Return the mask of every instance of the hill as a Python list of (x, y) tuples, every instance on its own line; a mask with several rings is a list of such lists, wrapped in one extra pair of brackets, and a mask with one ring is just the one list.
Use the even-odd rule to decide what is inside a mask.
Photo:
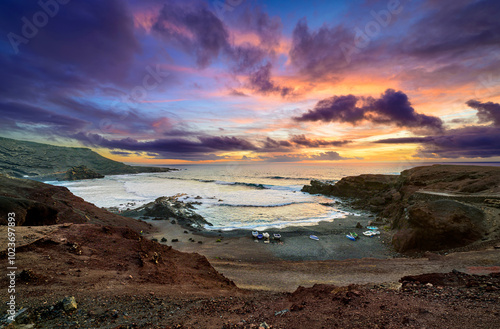
[(9, 175), (15, 177), (25, 177), (37, 180), (63, 180), (67, 171), (73, 167), (78, 166), (83, 166), (102, 175), (129, 174), (153, 172), (167, 172), (173, 170), (167, 168), (132, 166), (106, 158), (87, 148), (63, 147), (33, 142), (22, 141), (0, 137), (0, 173)]

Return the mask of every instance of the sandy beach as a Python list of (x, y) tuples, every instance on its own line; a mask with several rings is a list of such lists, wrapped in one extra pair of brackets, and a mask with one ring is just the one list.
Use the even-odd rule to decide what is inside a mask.
[[(273, 242), (268, 244), (253, 239), (249, 230), (193, 232), (169, 221), (146, 221), (152, 224), (156, 231), (145, 236), (159, 241), (163, 238), (168, 239), (164, 244), (171, 245), (177, 250), (191, 253), (195, 252), (206, 256), (214, 268), (241, 288), (274, 291), (285, 291), (292, 292), (300, 286), (309, 287), (319, 283), (346, 286), (350, 284), (366, 284), (381, 285), (389, 287), (398, 285), (397, 281), (404, 275), (433, 272), (442, 273), (458, 270), (473, 274), (480, 274), (500, 271), (500, 252), (493, 248), (479, 252), (454, 253), (449, 255), (428, 254), (424, 257), (416, 258), (404, 257), (391, 250), (388, 234), (380, 227), (381, 235), (373, 238), (361, 236), (372, 217), (350, 215), (330, 222), (321, 222), (316, 225), (304, 227), (289, 227), (278, 230), (269, 230), (270, 233), (281, 233), (282, 243)], [(349, 232), (357, 232), (361, 237), (356, 241), (351, 241), (344, 236)], [(310, 234), (316, 234), (320, 240), (316, 241), (309, 239)], [(354, 228), (358, 222), (363, 225), (363, 229)], [(171, 241), (178, 238), (178, 242)]]
[[(278, 260), (303, 261), (342, 260), (356, 258), (392, 258), (395, 254), (391, 250), (389, 245), (384, 243), (388, 238), (380, 226), (381, 235), (370, 237), (363, 236), (362, 232), (367, 230), (366, 227), (372, 219), (364, 216), (349, 215), (344, 218), (320, 222), (316, 225), (307, 226), (287, 227), (280, 229), (269, 229), (264, 232), (281, 234), (282, 238), (278, 241), (270, 239), (270, 243), (264, 243), (264, 239), (260, 240), (253, 238), (250, 230), (213, 231), (214, 230), (193, 231), (164, 220), (147, 220), (157, 231), (146, 236), (159, 241), (163, 238), (167, 239), (165, 243), (185, 252), (197, 252), (204, 255), (210, 260), (224, 259), (229, 260), (255, 262)], [(355, 242), (350, 240), (345, 236), (350, 232), (356, 233), (360, 236)], [(313, 234), (318, 237), (319, 241), (312, 240), (308, 237)], [(363, 225), (361, 229), (356, 228), (357, 223)], [(171, 242), (176, 238), (178, 242)]]

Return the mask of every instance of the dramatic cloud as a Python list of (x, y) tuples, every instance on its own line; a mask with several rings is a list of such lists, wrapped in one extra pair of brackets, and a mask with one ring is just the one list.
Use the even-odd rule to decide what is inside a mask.
[(261, 45), (265, 46), (267, 48), (272, 48), (278, 46), (280, 42), (281, 36), (282, 24), (279, 16), (271, 17), (260, 8), (255, 8), (252, 10), (248, 8), (240, 18), (239, 16), (238, 25), (240, 26), (246, 31), (255, 32), (259, 37)]
[(285, 140), (279, 141), (275, 140), (269, 137), (267, 137), (264, 141), (262, 146), (259, 150), (259, 151), (264, 152), (274, 152), (285, 151), (291, 148), (292, 144), (288, 141), (283, 141)]
[(492, 122), (492, 126), (467, 126), (462, 128), (445, 131), (442, 135), (418, 137), (393, 138), (376, 141), (375, 143), (394, 144), (422, 144), (416, 156), (420, 157), (465, 158), (485, 158), (489, 157), (500, 156), (500, 133), (499, 120), (500, 104), (490, 102), (486, 103), (482, 103), (474, 100), (469, 100), (467, 105), (478, 110), (477, 115), (481, 122)]
[(289, 54), (292, 64), (300, 69), (302, 73), (318, 78), (331, 74), (346, 67), (348, 63), (345, 56), (340, 47), (341, 44), (352, 43), (354, 38), (354, 34), (349, 32), (343, 26), (338, 26), (331, 28), (323, 26), (316, 31), (310, 31), (306, 20), (304, 19), (297, 23), (292, 36), (292, 45)]
[[(35, 71), (31, 74), (41, 75), (50, 72), (50, 79), (67, 79), (71, 76), (80, 76), (97, 79), (102, 82), (109, 82), (120, 83), (126, 76), (135, 54), (141, 50), (133, 31), (133, 21), (127, 10), (127, 6), (120, 0), (101, 1), (95, 0), (88, 1), (73, 1), (59, 7), (58, 13), (52, 17), (48, 18), (49, 22), (40, 29), (33, 25), (34, 29), (26, 28), (22, 17), (32, 18), (34, 14), (42, 10), (37, 1), (2, 1), (0, 8), (0, 18), (2, 22), (1, 33), (6, 36), (10, 34), (9, 41), (11, 48), (1, 56), (17, 59), (13, 64), (17, 67), (29, 65), (24, 70)], [(8, 4), (8, 9), (1, 7)]]
[(345, 140), (341, 141), (337, 141), (317, 140), (319, 139), (313, 140), (309, 139), (304, 135), (296, 135), (291, 138), (290, 141), (294, 143), (299, 145), (313, 148), (317, 147), (330, 146), (337, 146), (335, 147), (343, 146), (352, 142), (352, 141)]
[(63, 130), (69, 132), (75, 132), (88, 126), (90, 123), (86, 121), (78, 119), (74, 117), (60, 114), (26, 104), (9, 102), (0, 102), (0, 111), (2, 115), (2, 120), (0, 124), (5, 128), (14, 129), (24, 125), (31, 125), (42, 126), (41, 129), (46, 130), (47, 128), (56, 130), (54, 131)]
[(478, 111), (477, 115), (480, 123), (485, 123), (492, 122), (496, 126), (500, 126), (500, 104), (491, 102), (483, 103), (476, 100), (469, 100), (466, 104), (472, 108)]
[[(364, 121), (383, 124), (393, 124), (399, 127), (415, 128), (418, 129), (425, 128), (438, 131), (443, 129), (443, 122), (437, 117), (417, 113), (411, 105), (406, 94), (400, 91), (396, 91), (392, 89), (387, 89), (379, 99), (358, 97), (353, 95), (341, 96), (334, 96), (330, 98), (319, 101), (313, 110), (310, 110), (301, 116), (294, 118), (296, 121), (303, 122), (311, 121), (332, 122), (346, 122), (354, 124)], [(365, 103), (359, 107), (358, 103)]]
[(229, 34), (226, 28), (220, 19), (204, 5), (200, 4), (186, 4), (182, 5), (174, 2), (173, 3), (165, 4), (159, 15), (157, 20), (153, 26), (153, 30), (160, 34), (164, 38), (168, 41), (173, 41), (187, 52), (195, 54), (197, 63), (200, 67), (205, 67), (218, 57), (221, 52), (229, 47), (228, 39)]
[[(346, 158), (341, 156), (336, 152), (329, 151), (331, 152), (327, 152), (316, 154), (310, 155), (290, 154), (280, 155), (269, 157), (259, 157), (267, 161), (278, 162), (288, 162), (313, 161), (331, 161), (348, 160), (353, 158)], [(360, 157), (356, 159), (361, 159)]]
[(72, 136), (88, 146), (103, 147), (114, 150), (118, 149), (121, 150), (141, 152), (149, 152), (156, 153), (163, 157), (179, 159), (205, 159), (205, 156), (211, 152), (223, 151), (258, 150), (253, 144), (243, 139), (235, 137), (201, 136), (194, 139), (185, 139), (181, 138), (169, 139), (158, 139), (151, 141), (140, 141), (130, 138), (115, 140), (108, 139), (98, 134), (89, 134), (79, 133)]
[(500, 156), (500, 128), (496, 127), (488, 127), (474, 126), (459, 129), (449, 130), (445, 134), (437, 136), (420, 137), (412, 138), (400, 138), (380, 140), (376, 143), (402, 144), (413, 143), (423, 144), (416, 156), (421, 157), (429, 157), (434, 158), (438, 157), (447, 158), (485, 158), (489, 157)]
[(477, 55), (486, 51), (491, 52), (493, 47), (498, 49), (500, 44), (500, 20), (490, 13), (500, 13), (500, 2), (495, 0), (465, 1), (446, 0), (437, 2), (431, 1), (427, 2), (426, 14), (414, 25), (404, 39), (404, 44), (399, 47), (406, 53), (421, 57), (431, 57), (435, 58), (442, 57), (450, 58), (454, 60), (458, 57), (467, 58), (471, 55)]
[(268, 62), (267, 64), (261, 67), (256, 71), (250, 74), (249, 79), (250, 87), (254, 90), (264, 95), (268, 94), (279, 93), (283, 97), (288, 96), (292, 94), (294, 90), (292, 88), (280, 86), (271, 80), (271, 71), (272, 65)]

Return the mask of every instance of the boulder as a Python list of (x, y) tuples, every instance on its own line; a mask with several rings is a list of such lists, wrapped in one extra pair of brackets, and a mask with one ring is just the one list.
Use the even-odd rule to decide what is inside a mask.
[(398, 222), (397, 232), (393, 237), (393, 245), (397, 251), (402, 252), (413, 250), (428, 250), (433, 251), (461, 247), (469, 244), (481, 238), (487, 229), (484, 226), (484, 213), (475, 207), (451, 200), (439, 200), (437, 201), (422, 201), (408, 207), (407, 216)]
[(77, 309), (77, 303), (75, 297), (71, 296), (72, 297), (66, 297), (61, 301), (61, 305), (64, 311), (69, 313)]
[(74, 180), (93, 179), (104, 178), (104, 175), (102, 175), (90, 169), (83, 165), (79, 166), (75, 166), (70, 169), (66, 172), (64, 177), (63, 180), (74, 181)]
[[(154, 201), (135, 209), (123, 212), (122, 215), (126, 216), (139, 218), (143, 216), (153, 217), (166, 220), (173, 217), (180, 225), (193, 227), (202, 227), (205, 225), (213, 226), (200, 215), (193, 210), (194, 208), (191, 204), (178, 200), (178, 196), (172, 196), (170, 197), (159, 197)], [(176, 221), (172, 220), (172, 224)]]

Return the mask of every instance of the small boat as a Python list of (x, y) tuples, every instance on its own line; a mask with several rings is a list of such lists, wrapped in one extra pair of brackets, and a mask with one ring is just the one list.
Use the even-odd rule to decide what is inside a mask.
[(263, 238), (263, 234), (258, 234), (257, 237), (258, 239), (262, 239)]
[(319, 241), (319, 238), (315, 235), (310, 235), (309, 238), (313, 240)]
[(366, 231), (362, 233), (364, 234), (363, 235), (370, 237), (374, 236), (376, 234), (372, 231)]
[(346, 237), (353, 241), (357, 240), (356, 239), (356, 238), (349, 234), (347, 234)]
[(264, 243), (269, 244), (270, 243), (269, 239), (266, 239), (264, 242)]
[(356, 239), (358, 238), (358, 234), (354, 232), (355, 233), (351, 232), (350, 231), (350, 235)]
[(281, 235), (278, 233), (274, 233), (273, 236), (275, 240), (280, 240), (281, 239)]
[(370, 230), (378, 230), (378, 227), (374, 226), (368, 226), (366, 227)]
[(265, 232), (262, 234), (264, 238), (269, 239), (270, 236), (268, 232)]
[(374, 235), (380, 235), (380, 231), (376, 230), (378, 231), (372, 231)]
[(252, 231), (252, 236), (255, 238), (257, 238), (259, 234), (259, 232), (257, 231)]

